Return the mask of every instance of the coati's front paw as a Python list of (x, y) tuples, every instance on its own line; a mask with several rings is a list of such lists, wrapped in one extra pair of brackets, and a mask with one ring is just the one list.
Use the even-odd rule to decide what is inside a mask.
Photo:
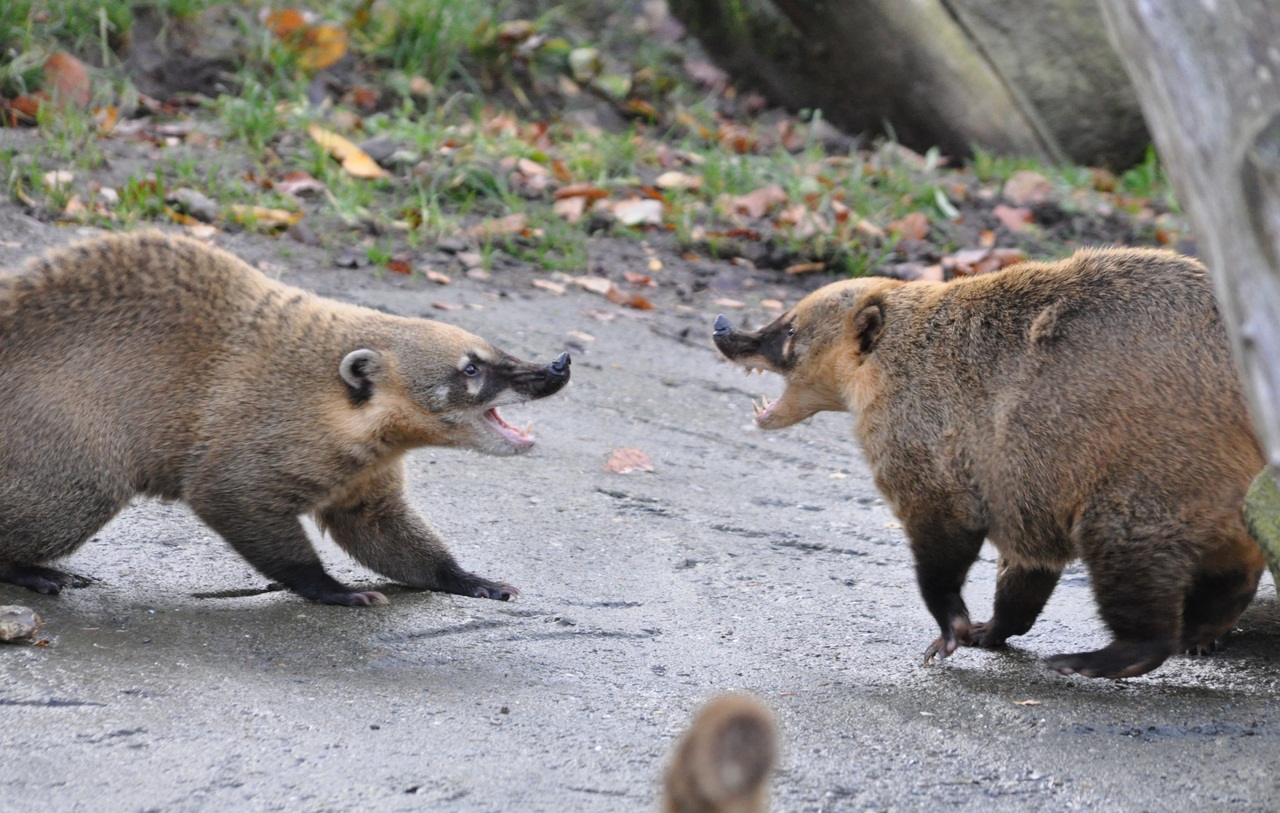
[(1115, 642), (1102, 649), (1091, 652), (1058, 655), (1046, 660), (1047, 667), (1065, 675), (1075, 674), (1093, 678), (1126, 678), (1144, 674), (1158, 667), (1170, 655), (1170, 648), (1163, 644), (1154, 642), (1134, 643)]
[(336, 592), (319, 594), (311, 598), (320, 603), (356, 607), (388, 605), (390, 603), (384, 594), (376, 591), (351, 591), (347, 592)]
[(936, 658), (944, 659), (954, 653), (957, 648), (962, 645), (966, 646), (971, 645), (971, 632), (972, 626), (966, 617), (957, 617), (952, 620), (948, 629), (927, 648), (924, 656), (923, 665), (930, 665)]
[(471, 597), (505, 601), (509, 601), (519, 595), (520, 590), (508, 584), (491, 581), (462, 570), (455, 570), (440, 576), (438, 585), (434, 589), (444, 592)]

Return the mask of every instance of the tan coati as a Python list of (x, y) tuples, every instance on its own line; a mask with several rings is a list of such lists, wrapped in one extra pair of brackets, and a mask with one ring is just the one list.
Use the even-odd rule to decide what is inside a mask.
[(664, 781), (663, 808), (666, 813), (764, 813), (768, 808), (769, 778), (777, 759), (777, 733), (772, 714), (761, 702), (745, 695), (725, 695), (707, 703), (698, 713), (673, 753)]
[(403, 318), (328, 300), (271, 280), (232, 255), (185, 238), (147, 232), (96, 239), (50, 253), (0, 280), (0, 580), (53, 594), (71, 582), (71, 577), (43, 564), (73, 552), (138, 494), (184, 501), (256, 569), (309, 600), (355, 606), (387, 602), (379, 592), (354, 591), (327, 575), (298, 518), (308, 514), (361, 564), (407, 586), (506, 601), (518, 591), (462, 570), (432, 527), (405, 501), (403, 454), (423, 445), (462, 447), (497, 455), (527, 452), (535, 440), (502, 420), (495, 408), (555, 394), (570, 380), (568, 354), (545, 366), (523, 363), (464, 330), (425, 319)]
[[(724, 355), (744, 366), (781, 373), (788, 384), (779, 400), (758, 409), (757, 424), (765, 430), (786, 427), (823, 410), (849, 411), (876, 482), (902, 523), (913, 550), (921, 594), (943, 633), (925, 655), (946, 657), (959, 645), (997, 647), (1030, 629), (1069, 561), (1081, 557), (1089, 570), (1096, 600), (1115, 641), (1099, 651), (1053, 656), (1048, 665), (1065, 674), (1121, 678), (1148, 672), (1176, 651), (1207, 649), (1232, 627), (1254, 594), (1265, 560), (1242, 522), (1242, 497), (1263, 463), (1204, 266), (1164, 250), (1084, 250), (1058, 263), (1026, 262), (992, 274), (941, 283), (862, 279), (837, 282), (812, 293), (771, 324), (755, 332), (740, 332), (718, 316), (713, 339)], [(999, 552), (995, 606), (989, 622), (971, 624), (960, 589), (985, 537)]]

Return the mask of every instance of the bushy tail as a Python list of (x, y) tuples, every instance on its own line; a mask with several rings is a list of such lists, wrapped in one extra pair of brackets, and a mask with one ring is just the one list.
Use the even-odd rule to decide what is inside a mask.
[(727, 695), (708, 702), (694, 718), (690, 728), (676, 748), (666, 774), (664, 793), (664, 810), (668, 813), (763, 813), (768, 809), (769, 779), (777, 758), (777, 732), (772, 714), (759, 700), (741, 695)]

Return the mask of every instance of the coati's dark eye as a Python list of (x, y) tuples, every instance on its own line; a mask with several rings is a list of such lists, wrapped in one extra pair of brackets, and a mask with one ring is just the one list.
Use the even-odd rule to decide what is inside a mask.
[(794, 325), (789, 326), (787, 333), (788, 338), (792, 337), (796, 334), (796, 329)]
[(464, 374), (469, 377), (473, 377), (479, 374), (479, 368), (473, 363), (469, 363), (463, 370)]

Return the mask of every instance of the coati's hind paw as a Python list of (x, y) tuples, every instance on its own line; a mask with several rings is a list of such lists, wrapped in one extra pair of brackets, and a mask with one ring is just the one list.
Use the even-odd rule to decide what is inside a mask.
[(1065, 675), (1075, 674), (1093, 678), (1126, 678), (1144, 674), (1158, 667), (1170, 655), (1170, 647), (1158, 642), (1132, 643), (1115, 642), (1102, 649), (1091, 652), (1057, 655), (1046, 660), (1047, 667)]
[(93, 583), (93, 580), (43, 566), (13, 562), (0, 566), (0, 582), (7, 582), (42, 594), (55, 595), (60, 593), (64, 587), (83, 587)]

